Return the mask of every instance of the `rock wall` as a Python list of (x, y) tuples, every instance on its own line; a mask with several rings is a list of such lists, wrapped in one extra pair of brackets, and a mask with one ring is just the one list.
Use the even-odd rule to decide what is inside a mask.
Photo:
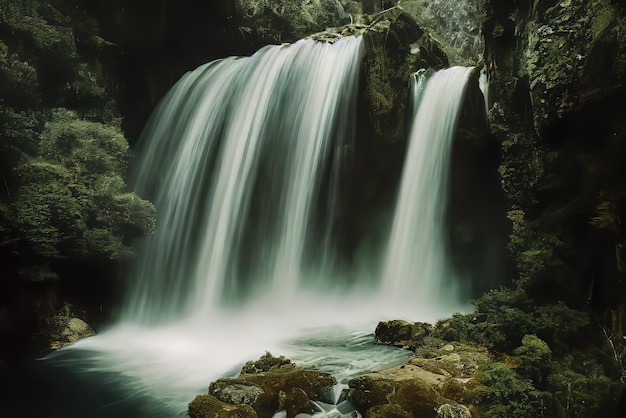
[(490, 121), (493, 131), (502, 144), (503, 158), (499, 171), (510, 206), (508, 213), (513, 229), (509, 247), (520, 276), (518, 283), (533, 298), (545, 303), (560, 300), (579, 308), (588, 305), (601, 316), (607, 311), (621, 312), (626, 290), (623, 286), (623, 255), (624, 179), (621, 159), (626, 131), (622, 98), (625, 91), (626, 49), (624, 4), (608, 0), (580, 1), (549, 1), (491, 2), (491, 14), (484, 28), (487, 48), (485, 59), (491, 80), (491, 98)]

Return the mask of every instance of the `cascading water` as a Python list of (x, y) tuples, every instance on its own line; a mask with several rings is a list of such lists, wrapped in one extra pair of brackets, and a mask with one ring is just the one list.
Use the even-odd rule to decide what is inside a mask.
[[(146, 143), (137, 163), (136, 190), (154, 201), (159, 211), (159, 231), (147, 244), (136, 274), (138, 286), (132, 295), (126, 318), (146, 322), (179, 318), (184, 312), (205, 317), (215, 309), (251, 294), (266, 293), (274, 305), (290, 299), (302, 283), (304, 258), (310, 254), (311, 235), (318, 229), (328, 229), (334, 218), (334, 195), (321, 195), (324, 172), (334, 172), (345, 158), (336, 157), (352, 139), (356, 90), (362, 45), (360, 38), (350, 37), (329, 45), (306, 39), (288, 47), (269, 46), (248, 59), (227, 59), (206, 65), (187, 75), (174, 87), (153, 117), (144, 136)], [(314, 213), (318, 200), (326, 201), (328, 208), (322, 221)], [(331, 245), (321, 250), (323, 259), (330, 259)]]
[(424, 88), (419, 76), (413, 91), (413, 101), (418, 104), (411, 126), (409, 144), (383, 271), (382, 292), (396, 302), (405, 299), (419, 305), (432, 306), (446, 306), (452, 304), (452, 308), (457, 308), (460, 302), (457, 283), (446, 259), (444, 222), (447, 197), (447, 177), (451, 147), (464, 92), (472, 67), (453, 67), (433, 73)]
[[(205, 393), (208, 382), (233, 373), (241, 363), (269, 351), (285, 355), (302, 364), (337, 373), (340, 379), (402, 361), (409, 353), (373, 345), (370, 334), (376, 321), (401, 317), (430, 322), (459, 308), (454, 292), (440, 293), (438, 279), (447, 284), (445, 253), (441, 239), (441, 217), (444, 211), (447, 158), (464, 85), (471, 70), (459, 67), (435, 73), (426, 85), (417, 85), (413, 96), (415, 113), (407, 158), (382, 277), (369, 277), (357, 268), (348, 278), (337, 274), (334, 224), (338, 222), (342, 165), (347, 158), (343, 151), (352, 147), (359, 68), (363, 49), (361, 38), (348, 37), (329, 45), (306, 39), (293, 45), (267, 47), (251, 57), (226, 59), (205, 65), (183, 77), (163, 101), (146, 128), (135, 168), (136, 191), (155, 202), (159, 212), (158, 232), (145, 243), (134, 275), (137, 282), (121, 319), (113, 328), (58, 353), (55, 361), (93, 372), (110, 387), (119, 387), (125, 396), (150, 398), (134, 416), (183, 416), (194, 393)], [(120, 416), (114, 405), (107, 405), (111, 415)]]

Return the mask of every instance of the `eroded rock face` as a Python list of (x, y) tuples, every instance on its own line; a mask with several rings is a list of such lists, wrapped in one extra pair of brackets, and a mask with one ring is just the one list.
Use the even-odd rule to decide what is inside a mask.
[(508, 216), (513, 227), (509, 247), (520, 276), (520, 283), (538, 302), (551, 301), (551, 295), (556, 295), (570, 305), (579, 307), (584, 305), (591, 289), (591, 305), (616, 307), (620, 304), (613, 295), (623, 295), (625, 289), (618, 285), (623, 275), (621, 248), (626, 236), (621, 226), (625, 208), (621, 190), (625, 188), (622, 164), (614, 156), (622, 152), (626, 129), (622, 116), (625, 107), (618, 98), (625, 93), (626, 44), (623, 6), (609, 0), (566, 0), (558, 1), (520, 2), (516, 5), (491, 1), (491, 18), (485, 24), (487, 66), (491, 79), (492, 102), (489, 117), (494, 134), (502, 144), (502, 162), (499, 169), (503, 188), (510, 202)]

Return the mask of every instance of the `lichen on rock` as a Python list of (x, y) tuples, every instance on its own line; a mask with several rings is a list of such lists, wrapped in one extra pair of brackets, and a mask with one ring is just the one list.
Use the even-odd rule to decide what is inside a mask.
[(299, 413), (314, 411), (310, 400), (318, 400), (337, 383), (334, 377), (327, 373), (302, 369), (283, 357), (274, 357), (269, 352), (256, 361), (249, 362), (243, 367), (241, 375), (236, 378), (223, 378), (211, 383), (209, 387), (209, 395), (220, 401), (230, 404), (241, 404), (250, 405), (260, 418), (271, 418), (276, 412), (286, 410), (287, 417), (293, 417)]

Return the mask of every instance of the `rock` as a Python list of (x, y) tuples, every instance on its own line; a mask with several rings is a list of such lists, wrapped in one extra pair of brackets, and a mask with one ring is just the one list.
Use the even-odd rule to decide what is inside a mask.
[(61, 310), (54, 316), (53, 323), (48, 326), (48, 331), (44, 331), (44, 334), (49, 333), (50, 349), (58, 349), (71, 344), (81, 339), (96, 335), (95, 331), (85, 322), (76, 316), (71, 305), (65, 304)]
[(472, 417), (471, 413), (467, 407), (463, 405), (459, 404), (442, 404), (437, 409), (437, 418), (470, 418)]
[[(351, 397), (357, 409), (366, 416), (370, 416), (370, 411), (376, 414), (382, 405), (390, 404), (401, 418), (405, 416), (405, 411), (416, 417), (431, 416), (434, 410), (441, 402), (441, 397), (434, 387), (444, 381), (444, 377), (410, 366), (402, 366), (360, 376), (349, 381), (349, 385), (351, 389)], [(375, 406), (379, 408), (372, 410)], [(385, 416), (380, 414), (374, 416)]]
[(274, 357), (270, 352), (266, 352), (259, 360), (253, 361), (249, 361), (243, 366), (241, 370), (241, 374), (252, 374), (270, 371), (273, 368), (277, 368), (286, 365), (292, 364), (291, 361), (283, 356), (278, 357)]
[(199, 395), (189, 404), (188, 411), (190, 418), (258, 418), (256, 412), (248, 405), (232, 405), (221, 401), (210, 395)]
[(209, 392), (221, 401), (232, 404), (244, 404), (253, 405), (261, 395), (265, 393), (261, 387), (255, 384), (235, 384), (225, 385), (217, 389), (217, 387), (212, 384), (210, 387)]
[(279, 392), (279, 410), (285, 410), (287, 418), (292, 418), (301, 413), (311, 415), (316, 411), (316, 409), (309, 399), (307, 393), (303, 390), (297, 387), (292, 389), (288, 392)]
[(391, 320), (393, 321), (379, 322), (375, 331), (376, 342), (380, 344), (392, 345), (398, 347), (412, 350), (421, 344), (423, 340), (432, 330), (432, 325), (425, 323), (417, 322), (413, 323), (401, 320)]
[[(479, 400), (477, 396), (480, 391), (479, 365), (487, 363), (490, 359), (486, 349), (455, 343), (425, 350), (418, 346), (417, 353), (428, 352), (429, 357), (425, 358), (416, 355), (403, 365), (382, 370), (360, 376), (350, 381), (350, 398), (360, 413), (373, 417), (398, 416), (431, 417), (443, 404), (451, 405), (442, 409), (442, 414), (446, 411), (464, 411), (462, 404), (472, 405)], [(426, 337), (424, 344), (431, 344), (430, 337)]]
[(283, 357), (274, 357), (267, 352), (259, 361), (247, 363), (244, 367), (245, 372), (236, 378), (224, 378), (211, 383), (209, 387), (209, 394), (222, 401), (235, 402), (241, 402), (251, 405), (260, 418), (271, 417), (279, 410), (288, 408), (288, 415), (297, 410), (312, 411), (309, 400), (319, 400), (337, 383), (334, 377), (327, 373), (313, 371), (301, 369)]

